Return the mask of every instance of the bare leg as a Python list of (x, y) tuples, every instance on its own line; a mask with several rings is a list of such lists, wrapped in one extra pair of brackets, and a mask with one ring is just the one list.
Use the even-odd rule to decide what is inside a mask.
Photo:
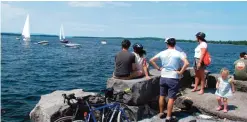
[(227, 98), (223, 98), (224, 106), (224, 111), (223, 109), (224, 113), (226, 113), (228, 112), (228, 105)]
[(165, 105), (164, 101), (165, 103), (165, 97), (164, 96), (160, 96), (159, 99), (159, 108), (160, 112), (159, 116), (161, 117), (163, 115), (164, 109), (164, 103)]
[(191, 91), (193, 92), (197, 91), (200, 78), (199, 75), (199, 70), (195, 70), (195, 82), (194, 89)]
[(199, 71), (199, 75), (201, 82), (201, 88), (198, 94), (202, 95), (203, 94), (204, 94), (205, 80), (205, 70), (204, 69), (200, 69)]
[(222, 110), (222, 98), (221, 97), (217, 97), (218, 105), (219, 105), (216, 110), (218, 111)]
[(169, 98), (167, 108), (167, 117), (171, 117), (172, 113), (173, 106), (174, 102), (174, 99)]

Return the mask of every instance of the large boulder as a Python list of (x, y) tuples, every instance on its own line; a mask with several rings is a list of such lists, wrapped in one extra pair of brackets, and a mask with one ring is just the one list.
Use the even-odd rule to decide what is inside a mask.
[(117, 79), (113, 78), (109, 78), (107, 82), (107, 88), (113, 87), (114, 89), (114, 91), (122, 91), (128, 88), (132, 89), (131, 90), (131, 93), (124, 96), (125, 103), (128, 103), (128, 105), (143, 105), (147, 103), (154, 98), (159, 95), (159, 82), (160, 76), (159, 72), (156, 71), (158, 70), (150, 70), (150, 74), (152, 74), (151, 79), (147, 80), (144, 76), (144, 78), (142, 78), (127, 80)]
[(69, 107), (65, 102), (64, 104), (64, 98), (63, 100), (62, 94), (68, 94), (75, 93), (76, 98), (77, 97), (81, 97), (89, 95), (96, 95), (96, 93), (89, 92), (85, 92), (81, 89), (73, 89), (75, 90), (67, 91), (55, 91), (49, 94), (43, 95), (41, 97), (40, 101), (36, 104), (35, 108), (31, 111), (29, 116), (30, 116), (31, 121), (36, 122), (52, 122), (58, 118), (61, 117), (62, 114), (60, 113), (64, 113)]
[(183, 73), (183, 77), (180, 82), (180, 83), (181, 88), (185, 89), (183, 88), (187, 88), (191, 87), (192, 83), (194, 82), (194, 78), (195, 74), (194, 69), (192, 67), (188, 67), (186, 71)]
[[(247, 92), (247, 81), (235, 80), (234, 79), (234, 83), (237, 91), (246, 92)], [(208, 84), (209, 88), (216, 88), (216, 83), (219, 76), (220, 78), (220, 74), (210, 74), (208, 78)], [(234, 76), (229, 76), (232, 77)]]

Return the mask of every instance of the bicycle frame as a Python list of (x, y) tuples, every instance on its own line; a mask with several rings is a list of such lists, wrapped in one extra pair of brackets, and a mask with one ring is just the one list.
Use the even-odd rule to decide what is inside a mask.
[[(96, 122), (97, 122), (97, 121), (93, 112), (97, 110), (100, 110), (106, 108), (114, 109), (113, 114), (112, 114), (109, 122), (112, 122), (112, 120), (114, 116), (118, 109), (121, 113), (122, 113), (126, 120), (127, 118), (128, 122), (129, 122), (128, 118), (126, 117), (125, 113), (120, 107), (120, 103), (114, 102), (116, 103), (107, 104), (103, 106), (97, 108), (93, 108), (93, 109), (89, 107), (89, 111), (90, 111), (86, 118), (87, 122), (89, 122), (91, 117), (92, 117), (93, 121)], [(89, 106), (88, 102), (87, 104), (86, 102), (87, 106)]]

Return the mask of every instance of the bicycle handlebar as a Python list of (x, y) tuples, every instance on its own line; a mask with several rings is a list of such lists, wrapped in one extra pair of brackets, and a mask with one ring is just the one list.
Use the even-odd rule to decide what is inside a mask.
[[(131, 89), (130, 88), (123, 90), (125, 91), (116, 92), (118, 93), (114, 93), (113, 94), (114, 90), (113, 88), (107, 88), (109, 89), (99, 90), (105, 94), (105, 98), (107, 98), (114, 99), (114, 101), (117, 97), (131, 92)], [(84, 98), (83, 96), (82, 98), (80, 97), (76, 98), (74, 93), (70, 94), (66, 95), (67, 94), (62, 94), (62, 95), (64, 99), (64, 103), (65, 103), (67, 99), (67, 103), (68, 105), (72, 105), (70, 101), (71, 100), (73, 99), (79, 102), (79, 101), (84, 100), (89, 100), (87, 99), (91, 96), (87, 96)]]

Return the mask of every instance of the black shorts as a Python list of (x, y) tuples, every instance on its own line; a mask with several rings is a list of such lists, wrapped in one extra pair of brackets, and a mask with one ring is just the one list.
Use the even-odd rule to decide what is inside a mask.
[(162, 78), (161, 76), (160, 81), (160, 96), (168, 96), (168, 98), (176, 99), (174, 98), (176, 98), (176, 94), (178, 93), (180, 87), (179, 83), (179, 79), (166, 78)]

